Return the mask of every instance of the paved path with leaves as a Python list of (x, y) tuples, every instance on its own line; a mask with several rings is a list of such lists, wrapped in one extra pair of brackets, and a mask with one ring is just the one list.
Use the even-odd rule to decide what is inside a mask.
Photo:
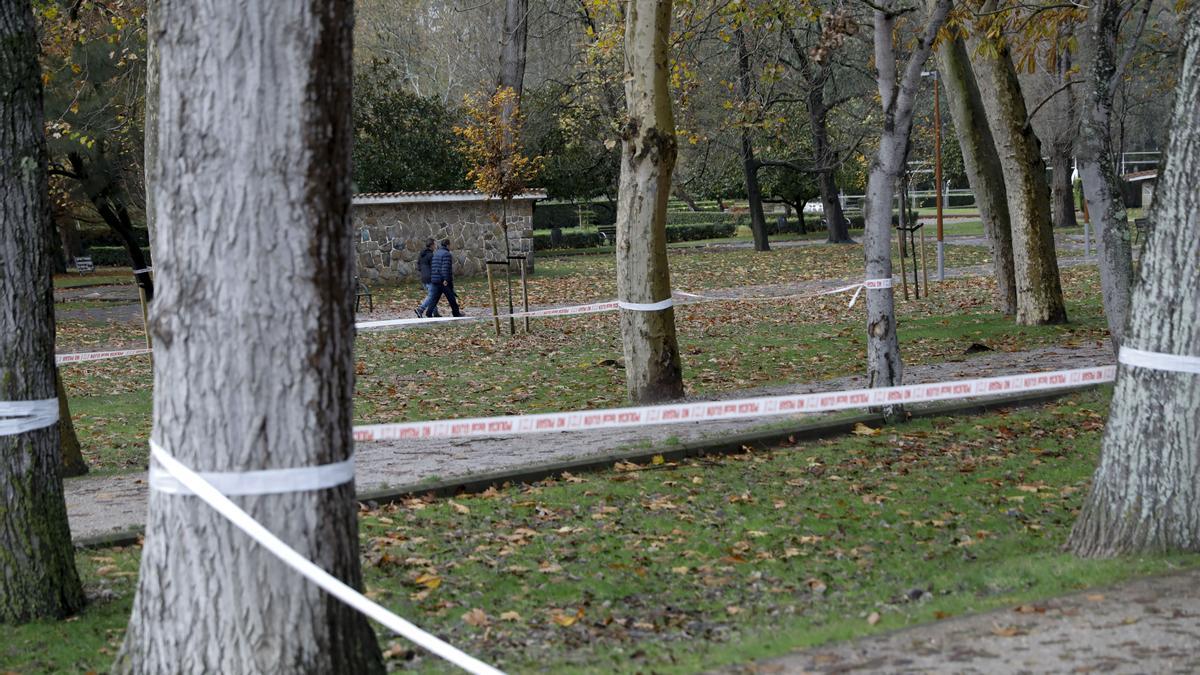
[[(468, 476), (604, 455), (623, 448), (643, 448), (653, 444), (695, 441), (746, 432), (781, 421), (779, 417), (768, 420), (728, 420), (585, 432), (563, 432), (513, 437), (397, 441), (359, 444), (356, 449), (356, 478), (358, 490), (366, 492), (431, 480)], [(78, 539), (133, 528), (143, 524), (148, 491), (145, 472), (74, 478), (64, 482), (72, 534)], [(1052, 347), (1020, 352), (986, 352), (950, 362), (906, 367), (905, 381), (911, 383), (933, 382), (1030, 371), (1112, 364), (1114, 355), (1107, 344), (1088, 343), (1073, 347)], [(865, 386), (864, 377), (854, 376), (828, 381), (727, 392), (714, 398), (731, 398), (838, 390)]]
[(969, 616), (957, 617), (898, 631), (803, 651), (786, 657), (730, 669), (726, 673), (765, 675), (800, 673), (1200, 673), (1200, 568), (1180, 573), (1139, 579), (1117, 586)]

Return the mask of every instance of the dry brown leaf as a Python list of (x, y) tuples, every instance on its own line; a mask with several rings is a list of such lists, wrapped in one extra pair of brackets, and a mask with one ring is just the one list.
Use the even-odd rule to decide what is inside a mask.
[(470, 508), (466, 506), (452, 500), (449, 500), (449, 503), (454, 510), (458, 513), (464, 515), (470, 514)]
[(499, 614), (499, 619), (503, 621), (514, 622), (520, 621), (522, 618), (518, 612), (514, 611), (506, 611)]
[(479, 627), (483, 627), (490, 624), (490, 619), (482, 609), (475, 608), (470, 610), (462, 615), (462, 621), (470, 626)]
[(875, 436), (880, 434), (882, 430), (878, 429), (872, 428), (860, 422), (857, 422), (852, 431), (853, 434), (859, 436)]
[(877, 612), (873, 612), (868, 615), (867, 620), (868, 624), (872, 625), (876, 625), (881, 619), (881, 615)]

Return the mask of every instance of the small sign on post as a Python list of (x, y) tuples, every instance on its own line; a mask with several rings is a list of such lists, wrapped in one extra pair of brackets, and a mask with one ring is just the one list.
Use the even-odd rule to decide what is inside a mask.
[(91, 256), (81, 256), (74, 259), (75, 266), (77, 273), (81, 274), (94, 272), (94, 265)]

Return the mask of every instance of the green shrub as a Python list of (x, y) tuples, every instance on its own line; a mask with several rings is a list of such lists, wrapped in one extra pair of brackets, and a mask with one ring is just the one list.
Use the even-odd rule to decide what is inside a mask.
[[(667, 242), (672, 243), (734, 236), (737, 227), (731, 222), (714, 223), (710, 222), (685, 225), (668, 225), (667, 230)], [(534, 250), (591, 248), (603, 245), (604, 241), (598, 232), (593, 230), (564, 229), (561, 234), (561, 244), (552, 246), (552, 235), (545, 231), (536, 231), (534, 235)]]
[(592, 214), (590, 220), (592, 225), (610, 225), (615, 223), (615, 210), (607, 208), (603, 204), (587, 203), (581, 205), (570, 203), (546, 204), (540, 203), (535, 205), (533, 212), (533, 228), (538, 229), (548, 229), (552, 227), (558, 227), (565, 228), (578, 226), (580, 206), (586, 211), (590, 210)]
[[(112, 229), (106, 226), (84, 226), (78, 228), (77, 233), (78, 240), (81, 248), (86, 249), (93, 247), (123, 247), (123, 241)], [(149, 246), (148, 229), (135, 227), (132, 232), (139, 246), (145, 247)]]
[[(129, 266), (131, 263), (128, 253), (124, 247), (97, 246), (93, 246), (85, 250), (84, 255), (92, 258), (94, 266)], [(148, 262), (151, 260), (150, 248), (142, 248), (143, 254)]]

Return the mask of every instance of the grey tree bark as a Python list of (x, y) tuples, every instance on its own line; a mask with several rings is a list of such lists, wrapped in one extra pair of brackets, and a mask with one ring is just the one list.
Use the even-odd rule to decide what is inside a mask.
[(516, 95), (515, 100), (505, 105), (501, 113), (507, 130), (509, 120), (515, 108), (519, 107), (523, 91), (523, 82), (526, 66), (526, 51), (528, 27), (528, 0), (506, 0), (502, 31), (499, 64), (498, 88), (512, 88)]
[[(986, 41), (977, 29), (968, 40), (972, 65), (1003, 170), (1013, 242), (1017, 303), (1016, 320), (1018, 324), (1031, 325), (1062, 323), (1067, 321), (1052, 230), (1049, 190), (1039, 142), (1030, 126), (1023, 96), (1007, 47), (998, 41)], [(984, 13), (995, 9), (995, 1), (989, 0), (980, 8)]]
[(55, 367), (55, 389), (59, 405), (59, 419), (58, 424), (60, 439), (60, 450), (62, 465), (61, 473), (63, 477), (73, 477), (87, 474), (89, 469), (82, 455), (81, 446), (77, 433), (74, 427), (67, 396), (60, 374)]
[[(42, 87), (34, 18), (29, 0), (0, 3), (0, 82), (6, 83), (0, 91), (0, 401), (35, 401), (55, 398), (54, 340), (55, 336), (52, 284), (52, 227), (48, 192), (47, 154), (43, 129)], [(38, 618), (61, 618), (83, 607), (84, 595), (76, 570), (62, 487), (58, 424), (13, 435), (0, 435), (0, 623), (22, 622)]]
[[(1085, 92), (1081, 98), (1081, 130), (1078, 152), (1078, 168), (1090, 217), (1097, 230), (1097, 245), (1103, 302), (1114, 350), (1119, 348), (1128, 319), (1131, 290), (1134, 278), (1130, 229), (1121, 191), (1112, 139), (1113, 99), (1129, 57), (1118, 58), (1117, 46), (1122, 16), (1142, 2), (1139, 26), (1132, 39), (1135, 45), (1150, 8), (1150, 0), (1097, 0), (1090, 4), (1082, 49), (1083, 53), (1082, 66)], [(1127, 49), (1131, 54), (1132, 44)]]
[[(865, 208), (864, 250), (866, 279), (892, 279), (891, 243), (891, 209), (897, 182), (904, 170), (912, 124), (915, 95), (920, 82), (922, 68), (952, 4), (950, 0), (935, 0), (921, 34), (915, 37), (915, 44), (901, 74), (897, 74), (895, 31), (897, 2), (890, 0), (874, 12), (874, 49), (878, 86), (884, 117), (877, 153), (870, 166)], [(868, 387), (883, 387), (901, 384), (903, 371), (896, 326), (893, 288), (866, 290)]]
[[(1200, 552), (1200, 403), (1200, 374), (1120, 365), (1099, 465), (1088, 497), (1068, 542), (1074, 553), (1092, 558), (1126, 553), (1180, 551)], [(1125, 346), (1147, 351), (1200, 358), (1200, 218), (1200, 109), (1195, 102), (1200, 99), (1200, 14), (1194, 6), (1187, 11), (1181, 77), (1176, 93), (1165, 163), (1151, 211), (1152, 228), (1142, 260), (1140, 281), (1135, 288)]]
[(152, 246), (155, 236), (155, 192), (152, 182), (158, 151), (158, 107), (159, 85), (158, 33), (160, 29), (159, 0), (146, 0), (145, 20), (146, 24), (146, 89), (144, 103), (144, 131), (143, 166), (145, 201), (145, 219), (149, 241)]
[(1012, 237), (1002, 168), (964, 42), (960, 36), (952, 40), (942, 42), (939, 49), (940, 71), (969, 183), (974, 194), (991, 251), (996, 285), (995, 301), (998, 310), (1007, 315), (1016, 315), (1017, 305)]
[[(656, 303), (672, 296), (666, 248), (666, 212), (677, 149), (670, 93), (668, 87), (671, 0), (630, 0), (626, 8), (624, 74), (628, 119), (623, 135), (617, 211), (617, 282), (619, 299), (634, 303)], [(677, 398), (683, 395), (682, 369), (675, 328), (673, 307), (655, 311), (622, 310), (620, 319), (628, 392), (632, 402), (643, 403)]]
[[(740, 148), (744, 180), (747, 196), (753, 242), (755, 251), (770, 251), (763, 208), (761, 190), (758, 174), (761, 164), (755, 157), (751, 132), (748, 126), (742, 126), (740, 133)], [(734, 40), (736, 48), (738, 77), (735, 83), (735, 94), (741, 102), (748, 102), (752, 94), (752, 78), (750, 56), (745, 37), (745, 28), (741, 27), (734, 31)]]
[(1078, 223), (1075, 214), (1074, 191), (1071, 178), (1072, 172), (1072, 150), (1074, 145), (1070, 142), (1057, 141), (1050, 144), (1051, 173), (1052, 177), (1051, 183), (1053, 227), (1058, 228), (1065, 228), (1076, 227)]
[[(162, 0), (159, 39), (159, 158), (152, 183), (158, 192), (155, 249), (161, 287), (150, 320), (155, 341), (153, 438), (184, 464), (204, 473), (321, 466), (347, 459), (352, 454), (353, 328), (353, 245), (349, 219), (350, 189), (352, 4), (347, 0), (258, 0), (242, 3), (195, 3), (188, 0)], [(287, 568), (196, 497), (151, 490), (137, 595), (115, 673), (382, 673), (376, 638), (366, 619)], [(361, 586), (354, 484), (350, 482), (330, 489), (232, 498), (243, 509), (303, 555), (352, 586)]]

